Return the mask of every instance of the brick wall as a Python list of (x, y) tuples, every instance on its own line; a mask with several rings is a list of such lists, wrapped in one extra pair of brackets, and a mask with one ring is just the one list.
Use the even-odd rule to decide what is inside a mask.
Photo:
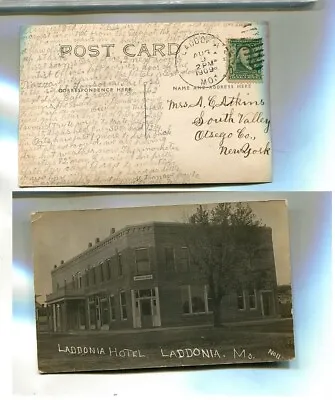
[[(57, 291), (57, 284), (63, 288), (65, 279), (67, 284), (71, 284), (72, 280), (72, 276), (79, 272), (83, 275), (86, 269), (100, 262), (104, 262), (103, 265), (104, 276), (107, 276), (107, 271), (108, 265), (106, 260), (111, 258), (111, 269), (112, 275), (111, 280), (116, 280), (120, 281), (118, 274), (117, 252), (121, 253), (123, 268), (123, 274), (122, 283), (128, 283), (132, 275), (136, 273), (135, 254), (135, 248), (148, 247), (150, 254), (150, 261), (152, 269), (156, 270), (156, 263), (155, 252), (153, 247), (154, 241), (154, 233), (152, 225), (138, 226), (140, 227), (125, 228), (119, 232), (85, 250), (82, 254), (60, 265), (52, 271), (53, 292)], [(98, 271), (96, 284), (101, 283)], [(90, 278), (90, 287), (93, 283), (93, 276), (91, 273)]]
[[(95, 269), (95, 285), (93, 279), (93, 272), (89, 276), (89, 286), (84, 288), (83, 292), (86, 297), (102, 293), (115, 295), (115, 302), (116, 320), (110, 323), (111, 329), (125, 329), (133, 326), (131, 294), (131, 289), (147, 289), (159, 286), (160, 310), (162, 326), (207, 324), (213, 321), (212, 313), (206, 314), (188, 315), (182, 313), (181, 285), (206, 285), (207, 281), (198, 266), (192, 265), (192, 258), (189, 259), (189, 271), (182, 272), (182, 248), (190, 246), (187, 233), (188, 226), (184, 224), (164, 223), (154, 223), (133, 227), (127, 227), (89, 248), (82, 254), (65, 263), (52, 272), (54, 293), (58, 284), (62, 288), (65, 278), (70, 288), (72, 284), (72, 275), (79, 271), (84, 272), (87, 267), (103, 262), (101, 266), (104, 278), (102, 281), (100, 266)], [(271, 229), (263, 229), (264, 240), (262, 248), (252, 266), (265, 271), (265, 278), (258, 289), (273, 289), (276, 299), (276, 278)], [(222, 321), (232, 321), (257, 317), (261, 316), (260, 298), (258, 293), (256, 310), (251, 310), (239, 311), (237, 307), (237, 298), (236, 293), (232, 293), (222, 300)], [(148, 248), (150, 264), (149, 279), (141, 280), (133, 280), (137, 274), (136, 261), (136, 252), (137, 248)], [(125, 290), (127, 301), (127, 320), (123, 321), (120, 318), (120, 301), (119, 294), (120, 290)], [(174, 261), (174, 268), (167, 268), (166, 248), (173, 249)], [(117, 253), (121, 253), (122, 261), (122, 276), (119, 273)], [(84, 274), (82, 280), (82, 287), (86, 284)], [(107, 271), (108, 267), (111, 273), (109, 279)], [(279, 306), (275, 303), (276, 311)]]

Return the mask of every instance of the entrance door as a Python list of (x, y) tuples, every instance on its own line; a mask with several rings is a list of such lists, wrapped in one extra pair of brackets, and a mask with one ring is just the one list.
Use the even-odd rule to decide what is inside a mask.
[(96, 315), (95, 304), (92, 302), (90, 302), (88, 308), (89, 306), (89, 329), (96, 329)]
[(141, 327), (144, 328), (148, 328), (153, 326), (153, 316), (152, 299), (150, 298), (144, 298), (140, 300), (141, 320)]
[(85, 329), (86, 325), (85, 305), (85, 304), (86, 303), (82, 302), (78, 305), (78, 324), (79, 329)]
[(96, 329), (100, 329), (101, 327), (101, 321), (100, 306), (96, 306)]
[(263, 316), (269, 316), (273, 315), (273, 295), (272, 291), (265, 291), (267, 292), (262, 292), (262, 312)]
[(152, 289), (137, 289), (131, 291), (132, 300), (133, 320), (133, 324), (134, 328), (148, 328), (152, 327), (161, 326), (160, 312), (158, 292), (158, 288), (156, 287)]

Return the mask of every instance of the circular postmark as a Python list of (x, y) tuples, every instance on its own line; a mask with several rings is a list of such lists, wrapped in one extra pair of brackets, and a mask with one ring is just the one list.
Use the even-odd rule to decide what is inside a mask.
[(206, 33), (197, 33), (185, 39), (180, 45), (177, 50), (175, 58), (176, 68), (181, 79), (186, 83), (194, 87), (209, 88), (218, 84), (226, 77), (228, 68), (227, 57), (228, 51), (224, 43), (214, 35)]

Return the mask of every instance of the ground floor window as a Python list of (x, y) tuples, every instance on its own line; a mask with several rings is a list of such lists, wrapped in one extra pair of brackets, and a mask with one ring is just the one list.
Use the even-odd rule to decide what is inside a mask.
[(244, 293), (243, 289), (239, 289), (237, 293), (237, 304), (238, 310), (240, 310), (242, 311), (246, 309), (245, 292)]
[(116, 318), (115, 300), (115, 297), (116, 296), (112, 295), (110, 297), (110, 316), (111, 320), (115, 320)]
[(109, 308), (107, 298), (106, 296), (100, 298), (101, 312), (101, 319), (102, 325), (108, 325), (109, 323)]
[(127, 318), (127, 308), (126, 299), (126, 295), (125, 291), (121, 291), (120, 294), (120, 306), (121, 318), (122, 320), (126, 320)]
[(207, 302), (208, 308), (208, 312), (212, 312), (213, 310), (213, 296), (210, 290), (209, 285), (206, 285), (205, 290), (206, 288)]
[(89, 306), (89, 311), (90, 323), (91, 325), (95, 325), (96, 319), (95, 305), (94, 303), (90, 303)]
[(212, 299), (209, 295), (208, 286), (206, 285), (186, 285), (181, 287), (182, 307), (182, 313), (187, 314), (192, 314), (207, 313), (212, 311)]
[(79, 325), (81, 326), (86, 324), (86, 319), (85, 306), (84, 304), (80, 304), (79, 307)]
[(244, 290), (242, 289), (238, 290), (237, 295), (237, 304), (238, 310), (239, 310), (243, 311), (247, 309), (247, 304), (249, 308), (248, 309), (253, 310), (257, 308), (257, 301), (256, 290), (252, 287), (247, 288), (249, 289)]
[(250, 310), (258, 308), (257, 307), (257, 303), (256, 290), (253, 288), (249, 288), (248, 291), (249, 305)]
[(190, 286), (191, 298), (191, 303), (192, 313), (202, 313), (206, 311), (205, 302), (205, 295), (204, 286)]

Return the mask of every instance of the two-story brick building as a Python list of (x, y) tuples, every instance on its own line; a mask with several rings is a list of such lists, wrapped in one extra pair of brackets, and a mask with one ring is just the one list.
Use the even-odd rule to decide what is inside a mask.
[[(204, 324), (211, 324), (213, 320), (213, 303), (207, 281), (191, 261), (189, 245), (185, 237), (190, 224), (153, 222), (132, 226), (128, 226), (116, 232), (112, 229), (109, 236), (103, 240), (96, 239), (94, 243), (89, 243), (87, 249), (66, 262), (62, 262), (52, 270), (52, 293), (47, 295), (46, 302), (48, 306), (50, 326), (53, 331), (86, 330), (105, 330), (180, 326)], [(276, 293), (277, 285), (273, 250), (271, 229), (264, 228), (265, 245), (259, 262), (268, 276), (262, 287), (257, 286), (252, 283), (224, 297), (221, 303), (223, 321), (231, 321), (272, 317), (278, 314), (277, 298)]]

